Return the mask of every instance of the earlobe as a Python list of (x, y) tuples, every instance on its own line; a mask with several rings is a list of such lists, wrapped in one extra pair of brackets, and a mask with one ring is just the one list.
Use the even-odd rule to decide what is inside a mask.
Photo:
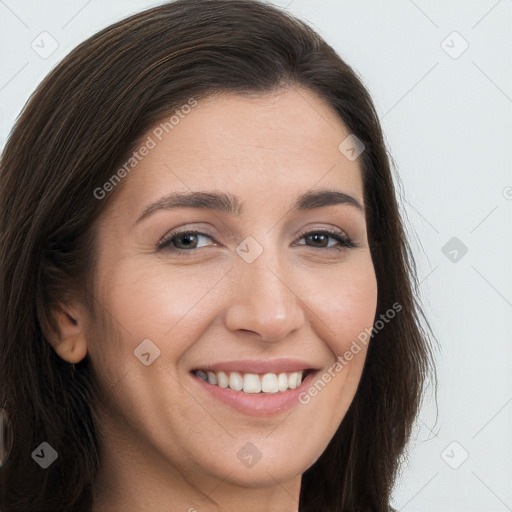
[(58, 329), (58, 333), (53, 333), (48, 337), (50, 343), (55, 351), (61, 358), (70, 363), (75, 364), (81, 361), (87, 355), (87, 339), (85, 327), (85, 315), (81, 310), (77, 309), (65, 308), (67, 309), (61, 309), (55, 313), (56, 324)]

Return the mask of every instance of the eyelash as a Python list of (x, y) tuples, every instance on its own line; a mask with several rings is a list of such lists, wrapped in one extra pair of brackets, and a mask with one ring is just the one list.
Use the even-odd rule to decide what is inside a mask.
[[(306, 237), (306, 236), (315, 234), (326, 235), (338, 241), (340, 245), (333, 247), (318, 247), (315, 249), (321, 249), (329, 251), (340, 251), (359, 246), (350, 239), (336, 230), (327, 228), (327, 229), (316, 230), (301, 232), (298, 235), (298, 241)], [(187, 230), (179, 232), (172, 232), (157, 243), (157, 251), (165, 250), (165, 249), (180, 253), (191, 253), (201, 248), (183, 249), (175, 247), (171, 247), (172, 242), (181, 236), (190, 235), (201, 235), (213, 239), (213, 236), (207, 233), (194, 230)], [(303, 245), (305, 246), (315, 248), (315, 247)]]

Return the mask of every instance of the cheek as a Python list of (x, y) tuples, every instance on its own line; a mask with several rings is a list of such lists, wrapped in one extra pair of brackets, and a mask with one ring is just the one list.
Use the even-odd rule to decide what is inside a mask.
[[(300, 398), (303, 405), (315, 407), (318, 412), (318, 422), (328, 430), (329, 434), (326, 439), (334, 434), (350, 405), (358, 387), (364, 365), (371, 330), (374, 322), (377, 304), (377, 282), (370, 254), (366, 257), (360, 258), (346, 265), (341, 265), (338, 272), (332, 272), (330, 278), (322, 281), (320, 291), (311, 294), (308, 304), (317, 319), (317, 331), (330, 350), (332, 357), (332, 364), (324, 369)], [(312, 282), (311, 290), (315, 289)]]
[(97, 355), (92, 359), (110, 361), (115, 360), (115, 370), (111, 370), (110, 363), (106, 371), (115, 373), (114, 378), (131, 366), (140, 364), (134, 356), (134, 350), (145, 340), (150, 339), (160, 351), (165, 352), (167, 362), (176, 361), (198, 337), (210, 320), (213, 304), (211, 298), (211, 293), (229, 271), (229, 265), (209, 266), (208, 271), (192, 272), (190, 267), (185, 266), (178, 268), (160, 260), (149, 263), (136, 258), (113, 265), (103, 264), (103, 270), (98, 276), (99, 317), (104, 318), (105, 323), (97, 326), (95, 340), (90, 350)]
[(308, 306), (314, 311), (318, 320), (318, 328), (322, 338), (327, 344), (335, 356), (343, 354), (364, 330), (372, 327), (376, 313), (377, 301), (377, 283), (373, 265), (369, 254), (368, 257), (360, 258), (349, 265), (340, 265), (339, 269), (320, 281), (311, 281), (309, 285), (311, 292), (309, 296)]

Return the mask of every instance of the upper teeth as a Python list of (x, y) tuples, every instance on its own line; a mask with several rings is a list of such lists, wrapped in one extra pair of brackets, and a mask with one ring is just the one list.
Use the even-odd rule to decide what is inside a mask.
[(294, 389), (302, 383), (303, 370), (289, 373), (268, 373), (262, 374), (216, 371), (218, 372), (198, 370), (193, 373), (211, 384), (219, 386), (223, 388), (229, 388), (236, 391), (243, 391), (247, 393), (275, 393), (279, 391), (285, 391), (288, 389)]

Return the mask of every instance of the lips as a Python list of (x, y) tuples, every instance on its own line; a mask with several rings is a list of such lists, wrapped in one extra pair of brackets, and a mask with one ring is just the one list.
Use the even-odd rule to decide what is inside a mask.
[(276, 393), (296, 389), (307, 375), (316, 369), (312, 367), (310, 363), (295, 359), (283, 358), (279, 359), (251, 360), (241, 360), (209, 364), (193, 370), (193, 374), (211, 385), (251, 394), (264, 393)]
[(215, 363), (206, 363), (205, 365), (197, 366), (194, 370), (212, 371), (215, 372), (219, 371), (262, 374), (267, 373), (295, 372), (303, 370), (316, 370), (320, 368), (304, 360), (285, 358), (276, 359), (242, 360), (237, 360)]
[[(218, 404), (222, 403), (242, 414), (260, 417), (277, 417), (294, 407), (302, 406), (299, 397), (312, 383), (319, 371), (313, 369), (299, 370), (295, 372), (268, 372), (261, 374), (219, 370), (217, 371), (196, 369), (190, 372), (195, 388), (209, 406), (214, 407)], [(219, 383), (219, 372), (225, 373), (226, 379), (229, 373), (228, 387), (222, 387)], [(234, 390), (229, 387), (232, 373), (238, 374), (238, 382), (233, 382)], [(279, 391), (279, 379), (281, 379), (281, 389), (284, 389), (284, 378), (282, 374), (286, 375), (286, 390)], [(231, 366), (231, 363), (223, 363), (222, 367)], [(293, 389), (288, 386), (291, 377)], [(274, 393), (277, 379), (278, 390)], [(210, 365), (210, 368), (221, 366), (222, 365)], [(214, 382), (216, 378), (218, 383), (212, 384), (210, 380)], [(298, 380), (300, 373), (303, 377)], [(244, 382), (248, 376), (248, 383)], [(226, 384), (225, 379), (222, 385)]]

